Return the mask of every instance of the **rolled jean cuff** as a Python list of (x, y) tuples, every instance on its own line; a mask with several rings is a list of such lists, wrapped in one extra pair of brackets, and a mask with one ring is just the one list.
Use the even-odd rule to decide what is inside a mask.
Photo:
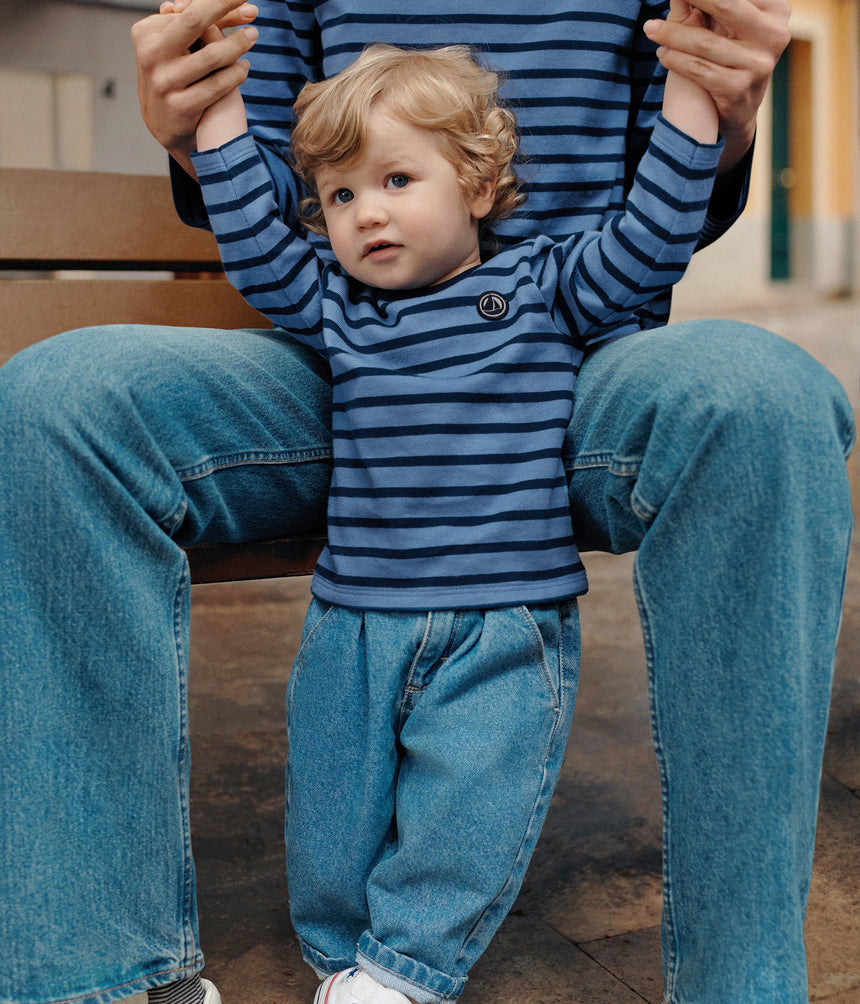
[(401, 992), (419, 1004), (440, 1004), (447, 1001), (454, 1001), (462, 994), (467, 981), (467, 977), (454, 977), (429, 967), (384, 945), (365, 932), (360, 938), (356, 960), (357, 964), (376, 980), (384, 985)]
[(303, 939), (298, 939), (303, 960), (314, 970), (321, 980), (344, 970), (353, 968), (356, 964), (355, 957), (336, 959), (330, 958), (319, 951)]

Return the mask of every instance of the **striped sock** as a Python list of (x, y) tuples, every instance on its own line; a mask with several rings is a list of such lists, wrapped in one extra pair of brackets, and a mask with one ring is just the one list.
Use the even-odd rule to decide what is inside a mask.
[(177, 981), (147, 991), (148, 1004), (203, 1004), (205, 994), (200, 975), (197, 974), (189, 978)]

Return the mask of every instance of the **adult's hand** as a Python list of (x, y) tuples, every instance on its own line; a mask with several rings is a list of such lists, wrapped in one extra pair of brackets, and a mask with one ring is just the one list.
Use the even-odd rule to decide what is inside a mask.
[[(138, 94), (143, 119), (153, 136), (190, 175), (195, 176), (189, 154), (194, 151), (197, 125), (205, 109), (236, 88), (247, 77), (248, 63), (241, 58), (256, 41), (257, 30), (247, 24), (257, 16), (256, 7), (241, 0), (180, 0), (176, 3), (162, 3), (161, 11), (138, 22), (132, 27), (132, 40), (137, 68)], [(221, 29), (230, 26), (246, 26), (226, 36)]]
[(776, 63), (790, 40), (789, 21), (791, 6), (788, 0), (693, 0), (695, 7), (705, 16), (706, 22), (702, 27), (675, 20), (646, 22), (645, 31), (649, 38), (659, 45), (658, 57), (663, 65), (700, 85), (711, 94), (720, 116), (720, 131), (726, 142), (720, 165), (720, 171), (729, 170), (739, 162), (751, 145), (755, 134), (757, 114)]

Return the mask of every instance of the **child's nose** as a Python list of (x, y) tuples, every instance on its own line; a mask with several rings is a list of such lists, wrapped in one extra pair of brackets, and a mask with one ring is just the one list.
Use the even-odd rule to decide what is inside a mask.
[(357, 208), (356, 219), (359, 227), (365, 228), (379, 225), (387, 221), (387, 215), (381, 200), (374, 196), (362, 197)]

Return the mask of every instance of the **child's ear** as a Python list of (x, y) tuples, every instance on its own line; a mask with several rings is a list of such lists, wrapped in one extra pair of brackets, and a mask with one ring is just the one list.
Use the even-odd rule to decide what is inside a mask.
[(491, 211), (494, 204), (496, 191), (495, 180), (481, 181), (467, 203), (471, 215), (473, 219), (478, 220), (485, 218)]

